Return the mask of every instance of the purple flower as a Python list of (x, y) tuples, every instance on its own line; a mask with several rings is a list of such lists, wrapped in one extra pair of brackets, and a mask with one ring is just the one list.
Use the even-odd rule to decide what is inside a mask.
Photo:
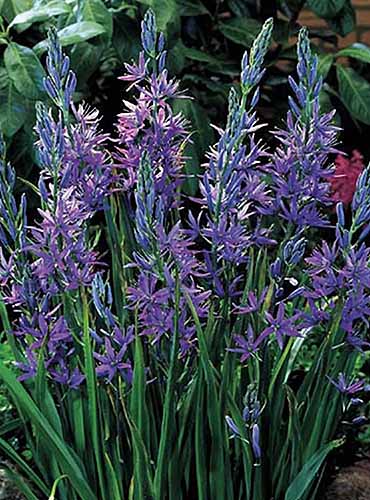
[(368, 422), (368, 418), (366, 416), (362, 415), (361, 416), (355, 417), (352, 421), (353, 424), (358, 425), (362, 425)]
[(240, 436), (240, 432), (238, 428), (233, 420), (230, 416), (226, 416), (225, 419), (227, 424), (231, 430), (234, 436)]
[(312, 281), (312, 292), (307, 292), (307, 296), (314, 298), (327, 297), (343, 287), (343, 278), (338, 271), (336, 264), (339, 256), (339, 252), (336, 242), (330, 248), (327, 242), (323, 242), (320, 248), (315, 248), (311, 256), (304, 260), (312, 267), (307, 271)]
[(128, 297), (131, 307), (137, 307), (139, 311), (157, 304), (167, 304), (171, 294), (167, 287), (156, 290), (158, 279), (150, 273), (140, 273), (137, 287), (128, 287), (127, 291), (128, 293)]
[(260, 460), (262, 454), (260, 444), (260, 430), (258, 424), (255, 423), (252, 427), (252, 447), (255, 459)]
[(358, 248), (351, 248), (346, 256), (345, 265), (341, 271), (341, 275), (346, 279), (347, 286), (351, 286), (354, 288), (361, 287), (370, 288), (370, 269), (368, 265), (370, 258), (370, 248), (368, 248), (363, 244)]
[(87, 214), (93, 215), (97, 211), (103, 209), (106, 198), (114, 191), (118, 189), (116, 185), (120, 179), (113, 172), (113, 167), (111, 159), (106, 150), (108, 135), (99, 131), (100, 116), (98, 111), (85, 105), (79, 105), (77, 109), (72, 105), (75, 122), (70, 128), (70, 133), (65, 139), (65, 148), (62, 166), (59, 171), (61, 189), (75, 188), (73, 194), (81, 210), (86, 210)]
[(31, 348), (27, 347), (26, 350), (26, 362), (15, 362), (15, 366), (21, 370), (22, 374), (18, 378), (19, 381), (24, 381), (35, 377), (37, 373), (37, 360), (34, 353)]
[(263, 331), (263, 335), (266, 336), (271, 334), (275, 334), (278, 344), (281, 350), (283, 347), (283, 336), (297, 337), (301, 336), (301, 331), (297, 321), (303, 317), (300, 311), (296, 313), (290, 317), (285, 317), (285, 303), (280, 302), (275, 318), (271, 313), (267, 312), (265, 313), (266, 319), (270, 326), (269, 326)]
[(247, 50), (244, 54), (242, 62), (241, 82), (243, 91), (249, 90), (259, 83), (264, 74), (265, 71), (262, 67), (266, 53), (269, 47), (273, 26), (273, 21), (271, 17), (265, 23), (262, 29), (254, 41), (251, 50), (250, 55), (248, 55)]
[[(271, 202), (264, 182), (258, 169), (259, 160), (265, 151), (259, 142), (255, 143), (254, 132), (259, 128), (255, 112), (248, 115), (241, 105), (235, 91), (231, 91), (229, 98), (229, 112), (227, 125), (225, 130), (219, 130), (220, 134), (219, 142), (211, 150), (208, 156), (209, 162), (200, 184), (200, 189), (202, 196), (201, 203), (208, 209), (208, 222), (206, 227), (201, 231), (201, 235), (212, 244), (213, 252), (229, 262), (240, 263), (245, 261), (248, 247), (252, 244), (261, 244), (256, 236), (247, 228), (247, 221), (261, 209), (264, 213), (268, 211), (268, 207)], [(249, 148), (242, 144), (245, 137), (249, 139)]]
[(123, 76), (119, 77), (120, 80), (124, 81), (133, 82), (127, 89), (129, 90), (134, 86), (141, 82), (146, 76), (147, 72), (147, 64), (145, 60), (144, 52), (142, 50), (139, 55), (138, 63), (133, 63), (131, 64), (125, 63), (125, 69), (127, 73)]
[[(260, 460), (262, 453), (260, 443), (260, 428), (258, 422), (258, 420), (261, 414), (261, 406), (258, 400), (257, 392), (255, 386), (252, 384), (248, 386), (244, 401), (245, 406), (242, 415), (245, 425), (249, 430), (251, 438), (252, 449), (256, 460)], [(230, 416), (226, 416), (225, 419), (228, 426), (232, 432), (232, 437), (236, 436), (241, 437), (241, 433), (238, 427)]]
[(302, 327), (306, 328), (310, 328), (330, 320), (330, 308), (324, 311), (324, 305), (319, 302), (315, 302), (315, 300), (308, 295), (307, 301), (309, 308), (309, 312), (304, 312), (302, 316), (303, 320)]
[(362, 232), (359, 237), (360, 242), (365, 238), (369, 231), (370, 213), (370, 168), (365, 168), (357, 180), (356, 188), (351, 207), (353, 216), (352, 227), (354, 231), (358, 230), (362, 227)]
[(58, 365), (58, 369), (54, 368), (49, 370), (50, 374), (51, 374), (54, 381), (60, 384), (65, 385), (72, 389), (77, 390), (85, 379), (85, 377), (80, 371), (78, 367), (77, 367), (70, 371), (70, 370), (63, 359), (61, 359)]
[(141, 39), (143, 47), (146, 53), (150, 55), (150, 56), (154, 56), (155, 54), (157, 38), (157, 32), (156, 21), (154, 13), (151, 9), (148, 9), (141, 24)]
[(328, 378), (330, 381), (342, 394), (351, 395), (355, 394), (364, 390), (364, 386), (365, 382), (363, 380), (355, 381), (348, 381), (345, 375), (340, 371), (337, 381), (329, 377)]
[(284, 262), (289, 265), (293, 266), (298, 264), (301, 260), (305, 252), (306, 246), (306, 240), (303, 238), (295, 237), (286, 243), (283, 249), (283, 254)]
[[(185, 143), (189, 141), (190, 135), (185, 129), (185, 121), (181, 115), (174, 115), (168, 100), (174, 97), (181, 97), (178, 90), (178, 81), (168, 79), (168, 71), (164, 68), (165, 56), (163, 49), (163, 37), (157, 35), (154, 15), (148, 11), (142, 25), (143, 30), (142, 41), (146, 59), (144, 53), (140, 53), (138, 64), (125, 66), (128, 73), (120, 79), (132, 82), (132, 86), (137, 92), (134, 103), (123, 101), (127, 110), (119, 115), (117, 127), (119, 138), (115, 156), (119, 170), (122, 171), (124, 187), (129, 190), (135, 187), (137, 181), (141, 163), (145, 153), (146, 158), (145, 162), (150, 165), (151, 175), (153, 185), (152, 190), (154, 198), (161, 203), (165, 212), (178, 205), (178, 195), (177, 190), (184, 177), (182, 170), (183, 165), (182, 150)], [(153, 64), (154, 58), (162, 68), (158, 72)], [(143, 178), (140, 182), (140, 192), (143, 186)]]
[(328, 180), (333, 170), (328, 161), (330, 153), (335, 152), (337, 129), (332, 123), (333, 113), (325, 114), (320, 114), (319, 97), (322, 81), (317, 72), (317, 56), (312, 55), (306, 29), (302, 29), (299, 34), (297, 49), (298, 53), (298, 60), (297, 69), (299, 84), (290, 76), (289, 81), (295, 98), (289, 98), (290, 109), (288, 113), (286, 130), (278, 130), (274, 133), (280, 144), (271, 158), (271, 162), (267, 169), (272, 179), (271, 187), (275, 195), (274, 206), (275, 213), (280, 215), (290, 224), (300, 228), (308, 226), (321, 227), (328, 224), (326, 218), (320, 214), (319, 208), (330, 203), (330, 187)]
[(74, 201), (70, 189), (60, 194), (54, 212), (52, 207), (39, 211), (43, 219), (31, 228), (32, 240), (26, 248), (36, 259), (32, 265), (32, 273), (40, 282), (43, 291), (55, 294), (61, 289), (67, 288), (71, 290), (76, 289), (82, 284), (89, 284), (95, 275), (93, 271), (97, 263), (97, 254), (86, 246), (86, 230), (85, 223), (86, 215)]
[(238, 335), (234, 335), (233, 339), (237, 347), (227, 349), (232, 352), (236, 352), (242, 354), (240, 360), (243, 364), (250, 356), (257, 354), (258, 349), (261, 343), (269, 336), (271, 332), (267, 329), (266, 329), (256, 337), (254, 333), (253, 329), (249, 323), (247, 330), (246, 336)]
[(362, 338), (358, 332), (348, 332), (346, 338), (346, 342), (354, 349), (360, 352), (363, 352), (364, 347), (370, 347), (370, 342), (369, 342)]
[(235, 305), (233, 312), (237, 314), (250, 314), (259, 311), (265, 300), (267, 293), (268, 289), (269, 288), (265, 287), (259, 297), (252, 291), (248, 292), (247, 298), (246, 302), (240, 305)]
[(136, 224), (135, 233), (136, 239), (142, 250), (148, 255), (155, 252), (156, 238), (156, 232), (159, 226), (163, 224), (164, 212), (161, 198), (156, 196), (152, 167), (149, 156), (143, 152), (138, 171), (137, 187), (135, 191), (136, 213)]
[(130, 379), (132, 374), (131, 363), (128, 361), (122, 361), (125, 355), (127, 350), (128, 344), (126, 343), (122, 346), (118, 352), (113, 349), (111, 342), (106, 336), (105, 341), (105, 354), (94, 353), (94, 357), (99, 363), (96, 369), (97, 376), (106, 377), (110, 383), (116, 374), (122, 374), (125, 378)]
[(320, 274), (324, 272), (330, 272), (332, 269), (338, 257), (338, 250), (335, 242), (330, 249), (329, 244), (325, 241), (321, 244), (321, 248), (315, 248), (312, 253), (311, 257), (305, 258), (306, 262), (312, 266), (312, 270), (310, 272), (311, 276), (315, 276)]
[(360, 320), (364, 325), (369, 326), (368, 318), (370, 317), (370, 296), (364, 293), (364, 289), (361, 287), (354, 289), (347, 297), (344, 305), (342, 314), (341, 327), (347, 332), (351, 334), (353, 332), (355, 323)]
[(69, 57), (63, 54), (56, 30), (54, 27), (50, 27), (48, 34), (48, 52), (46, 62), (48, 72), (48, 76), (44, 80), (44, 87), (49, 96), (58, 107), (63, 110), (67, 110), (70, 105), (72, 96), (76, 88), (76, 76), (70, 69), (70, 64)]

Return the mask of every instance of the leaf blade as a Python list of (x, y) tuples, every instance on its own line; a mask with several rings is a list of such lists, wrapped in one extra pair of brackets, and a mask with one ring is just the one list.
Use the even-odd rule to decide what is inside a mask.
[(355, 118), (366, 124), (370, 124), (370, 84), (363, 78), (359, 75), (351, 68), (346, 68), (338, 64), (337, 69), (337, 74), (341, 98), (346, 107)]
[(315, 453), (311, 457), (303, 466), (301, 470), (288, 488), (285, 495), (285, 500), (300, 500), (311, 484), (327, 456), (334, 448), (338, 447), (342, 444), (343, 440), (336, 440), (323, 446)]

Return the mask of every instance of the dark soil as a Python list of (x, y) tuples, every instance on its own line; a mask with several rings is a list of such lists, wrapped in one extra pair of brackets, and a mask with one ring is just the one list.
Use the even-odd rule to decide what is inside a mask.
[(327, 491), (325, 500), (370, 500), (370, 459), (365, 459), (355, 463), (353, 466), (346, 467), (339, 471), (332, 483), (330, 485)]

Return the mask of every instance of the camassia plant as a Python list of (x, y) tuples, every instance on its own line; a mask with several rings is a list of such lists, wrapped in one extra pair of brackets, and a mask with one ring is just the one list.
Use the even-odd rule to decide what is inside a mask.
[[(231, 89), (226, 127), (217, 129), (219, 138), (205, 159), (197, 196), (184, 196), (184, 149), (192, 136), (185, 119), (171, 110), (172, 100), (187, 98), (167, 72), (164, 37), (157, 33), (154, 15), (149, 10), (142, 24), (142, 50), (137, 63), (127, 64), (123, 78), (133, 99), (125, 98), (114, 139), (100, 132), (98, 111), (72, 101), (76, 80), (54, 31), (50, 31), (45, 89), (51, 99), (50, 109), (38, 104), (35, 132), (40, 171), (38, 186), (32, 186), (39, 200), (38, 213), (27, 222), (26, 196), (14, 197), (15, 174), (2, 147), (0, 176), (1, 312), (4, 335), (14, 353), (14, 368), (0, 366), (0, 375), (15, 405), (29, 458), (12, 448), (6, 439), (15, 423), (1, 429), (0, 448), (7, 457), (8, 472), (28, 500), (49, 498), (94, 500), (201, 499), (299, 500), (316, 498), (328, 453), (342, 444), (339, 424), (361, 425), (364, 421), (361, 397), (367, 386), (354, 375), (355, 364), (369, 344), (365, 338), (370, 314), (370, 250), (365, 241), (370, 227), (370, 170), (365, 168), (359, 177), (349, 216), (341, 203), (336, 205), (337, 223), (333, 226), (330, 186), (338, 129), (332, 124), (333, 114), (322, 114), (318, 103), (322, 83), (305, 28), (299, 33), (297, 76), (289, 79), (292, 91), (285, 127), (272, 132), (276, 149), (268, 149), (258, 136), (263, 125), (258, 118), (259, 85), (272, 31), (272, 21), (268, 19), (242, 63), (240, 88)], [(308, 347), (314, 355), (310, 364), (302, 364), (302, 352)], [(323, 227), (330, 242), (320, 241)]]

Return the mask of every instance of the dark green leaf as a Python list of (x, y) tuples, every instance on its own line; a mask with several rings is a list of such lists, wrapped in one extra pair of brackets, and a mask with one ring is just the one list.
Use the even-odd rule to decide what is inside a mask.
[(318, 472), (319, 472), (320, 468), (330, 451), (342, 444), (342, 440), (336, 440), (322, 447), (315, 453), (311, 457), (303, 466), (299, 473), (286, 491), (285, 500), (300, 500), (309, 487), (315, 479)]
[(128, 419), (132, 434), (134, 458), (135, 469), (133, 476), (140, 479), (134, 483), (135, 492), (134, 497), (139, 499), (152, 498), (153, 483), (149, 459), (146, 447), (147, 441), (145, 438), (145, 429), (147, 425), (148, 418), (148, 414), (146, 402), (146, 387), (145, 364), (143, 356), (143, 350), (140, 337), (137, 333), (137, 327), (135, 328), (135, 359), (130, 406), (131, 418)]
[(29, 486), (27, 482), (25, 482), (21, 476), (13, 471), (11, 468), (6, 468), (6, 476), (7, 476), (9, 480), (11, 485), (14, 486), (19, 493), (22, 493), (27, 500), (38, 500), (38, 497), (35, 496), (33, 491), (32, 490)]
[(196, 84), (203, 85), (207, 90), (207, 99), (209, 100), (210, 96), (209, 94), (210, 92), (224, 96), (225, 99), (227, 99), (230, 89), (233, 85), (221, 82), (215, 81), (210, 80), (209, 78), (194, 74), (190, 73), (186, 73), (183, 78), (183, 83), (191, 82), (192, 85)]
[(0, 128), (7, 137), (11, 137), (21, 128), (25, 121), (27, 112), (27, 103), (24, 98), (16, 90), (5, 69), (1, 69), (0, 74), (1, 85), (0, 88)]
[(290, 26), (289, 22), (279, 19), (275, 19), (274, 22), (272, 37), (274, 41), (280, 44), (285, 45), (288, 43), (290, 34)]
[(212, 64), (223, 64), (225, 61), (217, 58), (208, 53), (204, 52), (200, 50), (183, 46), (183, 53), (186, 58), (197, 61)]
[[(58, 35), (61, 45), (65, 46), (82, 42), (100, 35), (106, 32), (104, 27), (94, 22), (86, 21), (81, 21), (68, 26), (58, 31)], [(35, 45), (34, 50), (38, 53), (43, 53), (47, 48), (47, 41), (45, 40)]]
[(207, 53), (197, 49), (185, 47), (186, 46), (182, 45), (182, 51), (185, 57), (192, 60), (208, 64), (207, 69), (212, 72), (217, 73), (234, 76), (240, 73), (240, 63), (235, 63), (237, 62), (231, 60), (227, 60), (226, 57), (215, 57)]
[(17, 465), (24, 475), (28, 477), (32, 482), (34, 484), (43, 492), (47, 494), (48, 491), (46, 486), (42, 480), (32, 469), (16, 451), (14, 451), (12, 447), (4, 440), (0, 438), (0, 448), (7, 457), (11, 459), (13, 463), (17, 464)]
[(102, 0), (85, 0), (82, 11), (82, 17), (83, 21), (93, 22), (98, 24), (104, 27), (106, 33), (109, 40), (112, 36), (113, 28), (113, 23), (112, 14), (104, 4)]
[(248, 7), (247, 2), (244, 1), (246, 0), (229, 0), (228, 5), (231, 11), (238, 17), (243, 17), (250, 16), (250, 11)]
[(218, 61), (217, 63), (208, 65), (206, 69), (213, 73), (217, 73), (225, 75), (232, 77), (238, 77), (240, 73), (240, 65), (238, 64), (234, 61), (231, 60), (226, 62), (222, 62)]
[(16, 16), (22, 12), (29, 10), (32, 6), (32, 0), (5, 0), (2, 7), (1, 14), (5, 17), (8, 22), (11, 22)]
[(335, 17), (344, 6), (346, 0), (308, 0), (307, 5), (312, 11), (320, 17), (327, 18), (331, 18)]
[(114, 16), (114, 20), (113, 45), (118, 55), (122, 62), (126, 62), (136, 58), (138, 56), (140, 49), (140, 32), (137, 25), (124, 13), (120, 13)]
[(200, 15), (209, 14), (209, 11), (207, 9), (200, 0), (179, 0), (178, 2), (178, 6), (180, 10), (180, 15), (183, 16), (195, 16)]
[(349, 0), (347, 0), (346, 4), (336, 17), (326, 20), (331, 28), (332, 29), (341, 36), (345, 36), (355, 29), (356, 18), (354, 10)]
[(234, 18), (219, 24), (221, 25), (219, 28), (226, 38), (227, 38), (238, 44), (242, 45), (246, 47), (250, 47), (255, 39), (261, 28), (261, 23), (251, 18)]
[(361, 61), (366, 63), (370, 63), (370, 49), (367, 45), (360, 43), (356, 43), (352, 45), (341, 50), (337, 52), (336, 57), (350, 57)]
[(213, 136), (208, 117), (204, 109), (195, 102), (189, 99), (178, 99), (174, 101), (174, 112), (177, 113), (181, 112), (190, 122), (191, 126), (190, 128), (194, 133), (189, 144), (185, 148), (185, 156), (187, 159), (185, 165), (186, 172), (189, 176), (185, 182), (185, 190), (187, 194), (195, 195), (198, 185), (197, 175), (199, 174), (202, 160), (207, 149), (212, 141)]
[(367, 124), (370, 124), (370, 84), (364, 78), (359, 75), (351, 68), (346, 68), (338, 64), (337, 69), (337, 76), (338, 78), (340, 95), (343, 102), (353, 116), (357, 119)]
[(66, 3), (59, 0), (54, 0), (44, 5), (22, 12), (15, 17), (9, 26), (14, 26), (27, 23), (33, 23), (43, 21), (62, 14), (67, 14), (71, 11), (71, 7)]
[(48, 444), (48, 453), (56, 458), (69, 478), (76, 492), (83, 498), (87, 498), (95, 500), (96, 498), (83, 472), (82, 465), (66, 442), (62, 440), (52, 427), (14, 374), (8, 369), (4, 365), (0, 364), (0, 376), (7, 387), (16, 403), (22, 411), (29, 418), (36, 430)]
[(101, 428), (99, 420), (99, 416), (97, 398), (97, 387), (96, 374), (93, 354), (92, 339), (90, 334), (89, 321), (89, 307), (86, 294), (82, 294), (83, 314), (83, 329), (85, 368), (84, 372), (86, 376), (86, 385), (87, 383), (89, 417), (88, 419), (92, 446), (94, 453), (99, 480), (100, 491), (102, 500), (106, 499), (103, 471), (100, 434)]
[(163, 414), (161, 427), (160, 438), (154, 483), (155, 492), (158, 498), (163, 498), (169, 466), (168, 457), (175, 443), (171, 442), (177, 435), (174, 433), (176, 422), (175, 416), (176, 412), (175, 386), (176, 376), (176, 368), (178, 357), (179, 327), (180, 307), (180, 289), (179, 280), (177, 276), (175, 291), (175, 302), (174, 325), (172, 340), (170, 363), (167, 375), (167, 382), (165, 398), (163, 408)]
[(169, 51), (167, 62), (167, 68), (171, 74), (178, 74), (184, 69), (185, 64), (184, 46), (180, 38), (173, 47)]
[(325, 80), (329, 72), (333, 62), (334, 58), (335, 57), (331, 54), (327, 54), (323, 55), (319, 55), (318, 58), (318, 74)]
[(43, 84), (43, 80), (45, 73), (41, 63), (32, 49), (11, 42), (5, 51), (4, 58), (5, 66), (9, 76), (17, 90), (23, 95), (34, 100), (38, 99), (44, 93)]
[(87, 42), (83, 42), (75, 46), (74, 46), (71, 52), (71, 66), (76, 73), (79, 86), (88, 80), (88, 79), (97, 68), (98, 67), (100, 52), (101, 54), (101, 48)]

